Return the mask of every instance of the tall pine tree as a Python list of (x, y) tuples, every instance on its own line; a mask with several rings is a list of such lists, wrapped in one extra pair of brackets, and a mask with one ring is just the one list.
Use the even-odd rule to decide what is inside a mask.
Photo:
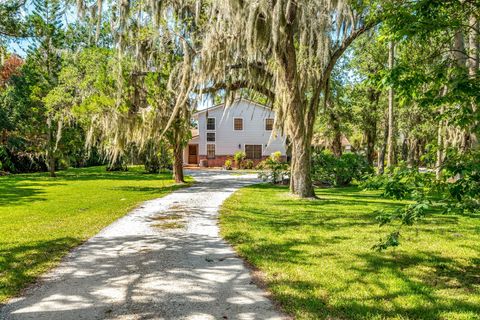
[(64, 36), (62, 18), (62, 7), (59, 0), (34, 0), (33, 3), (34, 10), (30, 18), (31, 31), (34, 38), (33, 44), (29, 47), (27, 63), (32, 66), (36, 75), (37, 81), (32, 89), (34, 97), (45, 110), (46, 132), (46, 144), (45, 148), (48, 168), (51, 176), (55, 177), (56, 146), (61, 135), (62, 121), (59, 116), (59, 110), (47, 107), (43, 100), (56, 85), (58, 81), (58, 76), (61, 69), (61, 50), (65, 43)]

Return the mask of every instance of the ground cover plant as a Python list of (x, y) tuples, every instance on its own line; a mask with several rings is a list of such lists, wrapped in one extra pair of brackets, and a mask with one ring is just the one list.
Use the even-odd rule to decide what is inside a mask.
[(375, 211), (387, 208), (402, 207), (410, 201), (381, 198), (381, 191), (363, 191), (357, 187), (316, 189), (318, 200), (299, 200), (288, 195), (287, 187), (270, 185), (257, 185), (242, 189), (226, 201), (221, 212), (221, 233), (232, 244), (240, 255), (261, 270), (267, 287), (285, 311), (299, 319), (478, 319), (480, 312), (480, 262), (479, 258), (480, 220), (473, 214), (454, 215), (444, 214), (432, 214), (412, 227), (401, 232), (405, 240), (401, 246), (380, 253), (372, 249), (386, 229), (379, 227)]
[(48, 269), (55, 265), (70, 249), (88, 239), (109, 224), (129, 211), (142, 201), (159, 197), (179, 187), (172, 179), (171, 173), (153, 175), (143, 173), (142, 167), (130, 167), (128, 172), (106, 172), (105, 167), (92, 167), (58, 172), (58, 177), (54, 179), (49, 178), (46, 173), (14, 175), (0, 177), (0, 264), (0, 303), (14, 295)]

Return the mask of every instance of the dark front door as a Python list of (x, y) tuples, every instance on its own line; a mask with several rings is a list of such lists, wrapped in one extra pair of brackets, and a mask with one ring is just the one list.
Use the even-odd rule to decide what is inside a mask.
[(188, 164), (198, 164), (198, 144), (190, 144), (188, 147)]

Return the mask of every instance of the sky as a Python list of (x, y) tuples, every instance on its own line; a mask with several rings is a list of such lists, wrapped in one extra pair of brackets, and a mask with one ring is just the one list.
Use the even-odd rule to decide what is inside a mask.
[[(12, 40), (8, 43), (8, 47), (9, 51), (18, 55), (22, 57), (26, 57), (28, 48), (32, 43), (31, 39), (25, 38), (27, 39), (20, 39)], [(197, 100), (197, 110), (202, 110), (212, 106), (213, 102), (211, 98), (204, 96), (204, 99)], [(76, 8), (75, 10), (74, 5), (72, 9), (65, 13), (64, 25), (71, 23), (77, 19)], [(26, 4), (22, 13), (25, 17), (33, 11), (33, 5), (31, 0), (27, 0)]]
[[(25, 58), (28, 48), (32, 43), (31, 39), (25, 38), (27, 39), (20, 39), (10, 40), (8, 43), (8, 47), (9, 51), (18, 55)], [(76, 10), (74, 6), (64, 13), (64, 25), (70, 23), (76, 19)], [(33, 11), (34, 7), (32, 0), (27, 0), (23, 8), (22, 12), (22, 16), (25, 17)], [(0, 4), (1, 2), (4, 0), (0, 0)]]

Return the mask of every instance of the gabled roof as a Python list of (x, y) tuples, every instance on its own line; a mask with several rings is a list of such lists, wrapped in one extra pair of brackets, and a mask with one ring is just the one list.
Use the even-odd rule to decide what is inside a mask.
[[(273, 110), (271, 107), (263, 105), (257, 102), (244, 98), (236, 98), (233, 102), (232, 104), (239, 103), (237, 102), (243, 101), (247, 102), (250, 104), (254, 105), (254, 106), (269, 110)], [(221, 103), (202, 110), (196, 111), (198, 112), (193, 113), (192, 117), (196, 117), (200, 114), (211, 111), (215, 109), (221, 108), (225, 106), (225, 103)]]

